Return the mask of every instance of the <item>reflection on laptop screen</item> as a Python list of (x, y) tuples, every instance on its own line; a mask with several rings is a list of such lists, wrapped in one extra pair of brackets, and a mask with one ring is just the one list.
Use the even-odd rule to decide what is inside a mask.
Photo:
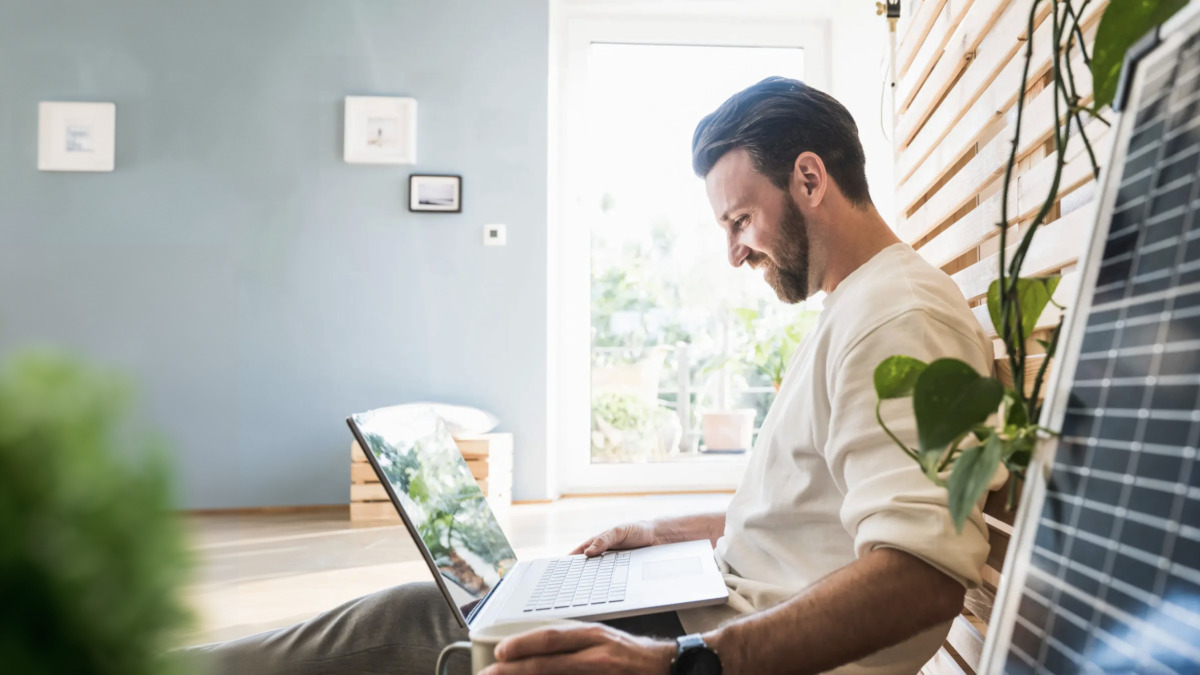
[(375, 410), (351, 416), (371, 452), (383, 471), (447, 585), (459, 587), (474, 598), (483, 598), (502, 576), (516, 565), (516, 557), (466, 463), (441, 419), (431, 409), (400, 406)]

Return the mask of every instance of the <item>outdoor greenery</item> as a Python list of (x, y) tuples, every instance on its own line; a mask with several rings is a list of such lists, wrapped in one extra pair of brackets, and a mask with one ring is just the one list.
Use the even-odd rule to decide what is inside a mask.
[(629, 391), (605, 389), (594, 392), (592, 398), (593, 429), (592, 434), (593, 457), (595, 461), (615, 461), (650, 457), (657, 449), (657, 414), (661, 409), (638, 394)]
[[(485, 594), (517, 561), (503, 532), (496, 523), (484, 496), (446, 429), (431, 410), (411, 412), (412, 419), (406, 421), (403, 432), (390, 437), (368, 430), (374, 422), (367, 418), (360, 424), (366, 441), (388, 481), (396, 491), (438, 568), (456, 580), (466, 590), (477, 596)], [(394, 432), (393, 427), (382, 427)]]
[(783, 315), (778, 312), (761, 311), (749, 308), (738, 308), (732, 312), (739, 320), (744, 335), (743, 348), (729, 356), (717, 356), (707, 364), (704, 371), (713, 371), (735, 363), (756, 372), (772, 384), (777, 392), (782, 382), (785, 371), (804, 336), (815, 327), (820, 313), (809, 309)]
[[(675, 348), (680, 342), (689, 345), (688, 375), (692, 384), (691, 403), (697, 421), (714, 388), (705, 386), (713, 373), (707, 367), (720, 353), (721, 322), (731, 315), (729, 307), (755, 307), (762, 318), (754, 323), (735, 322), (730, 341), (739, 357), (755, 349), (753, 332), (788, 323), (796, 310), (766, 299), (771, 290), (758, 277), (744, 270), (733, 270), (723, 263), (722, 241), (710, 220), (695, 224), (690, 238), (684, 236), (673, 215), (661, 214), (649, 217), (644, 228), (633, 229), (629, 214), (620, 211), (618, 198), (605, 192), (599, 200), (599, 215), (592, 231), (591, 320), (594, 369), (617, 369), (651, 359), (657, 350), (665, 357), (658, 386), (667, 391), (677, 383), (679, 355)], [(601, 387), (592, 392), (592, 459), (600, 462), (643, 461), (653, 459), (678, 425), (674, 394)], [(783, 364), (773, 367), (765, 361), (771, 347), (761, 344), (765, 371), (751, 368), (734, 376), (735, 399), (750, 386), (771, 384), (770, 371), (778, 372)], [(772, 398), (752, 393), (754, 406), (764, 415)], [(782, 340), (774, 346), (787, 347)]]
[[(901, 354), (881, 362), (874, 374), (877, 420), (897, 445), (919, 463), (929, 480), (948, 489), (950, 512), (959, 531), (1002, 463), (1017, 479), (1010, 482), (1009, 507), (1013, 506), (1017, 481), (1024, 478), (1039, 435), (1055, 433), (1040, 426), (1043, 382), (1059, 341), (1062, 319), (1045, 340), (1036, 340), (1046, 354), (1029, 387), (1025, 379), (1031, 337), (1045, 308), (1050, 305), (1060, 277), (1026, 278), (1019, 276), (1035, 233), (1046, 220), (1056, 202), (1069, 142), (1077, 135), (1085, 147), (1097, 179), (1100, 172), (1086, 129), (1085, 119), (1103, 119), (1102, 110), (1114, 101), (1123, 56), (1127, 48), (1186, 4), (1186, 0), (1109, 0), (1098, 29), (1093, 55), (1089, 55), (1078, 21), (1092, 0), (1050, 0), (1054, 51), (1051, 70), (1056, 126), (1052, 135), (1056, 157), (1055, 173), (1046, 198), (1008, 259), (1009, 193), (1015, 167), (1034, 40), (1025, 40), (1023, 80), (1017, 101), (1012, 146), (1005, 173), (999, 223), (998, 279), (991, 284), (986, 299), (990, 318), (1005, 346), (1013, 384), (1007, 388), (998, 379), (980, 376), (970, 365), (955, 359), (940, 359), (928, 364)], [(918, 430), (918, 448), (912, 448), (895, 436), (883, 422), (880, 411), (883, 400), (911, 397)], [(1077, 93), (1071, 54), (1078, 53), (1091, 71), (1095, 96), (1090, 102)], [(1031, 2), (1027, 33), (1032, 36), (1042, 0)]]
[(174, 514), (169, 466), (161, 447), (129, 431), (127, 389), (112, 376), (64, 356), (30, 352), (8, 363), (0, 373), (0, 671), (27, 675), (162, 675), (182, 670), (180, 659), (165, 653), (189, 618), (177, 594), (188, 570), (179, 524)]

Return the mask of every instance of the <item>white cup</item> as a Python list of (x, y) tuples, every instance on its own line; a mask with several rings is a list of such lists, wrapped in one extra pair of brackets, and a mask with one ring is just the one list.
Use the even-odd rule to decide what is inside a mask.
[(469, 651), (471, 655), (471, 674), (476, 674), (488, 666), (496, 662), (494, 652), (497, 645), (506, 638), (526, 632), (546, 628), (568, 628), (583, 625), (582, 622), (566, 619), (545, 619), (538, 620), (496, 624), (469, 633), (470, 641), (455, 642), (445, 647), (439, 656), (436, 669), (436, 675), (446, 675), (447, 657), (455, 651)]

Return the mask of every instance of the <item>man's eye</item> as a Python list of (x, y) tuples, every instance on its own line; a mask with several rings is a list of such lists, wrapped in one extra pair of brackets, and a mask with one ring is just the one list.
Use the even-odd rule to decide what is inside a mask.
[(748, 215), (744, 215), (735, 220), (734, 225), (734, 230), (741, 230), (748, 221), (749, 217)]

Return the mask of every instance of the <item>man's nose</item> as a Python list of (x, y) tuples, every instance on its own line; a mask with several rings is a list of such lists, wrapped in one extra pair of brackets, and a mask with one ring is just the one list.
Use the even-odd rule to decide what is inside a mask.
[(746, 246), (739, 243), (735, 240), (731, 238), (728, 251), (730, 264), (735, 268), (740, 267), (746, 260), (750, 253), (750, 249)]

